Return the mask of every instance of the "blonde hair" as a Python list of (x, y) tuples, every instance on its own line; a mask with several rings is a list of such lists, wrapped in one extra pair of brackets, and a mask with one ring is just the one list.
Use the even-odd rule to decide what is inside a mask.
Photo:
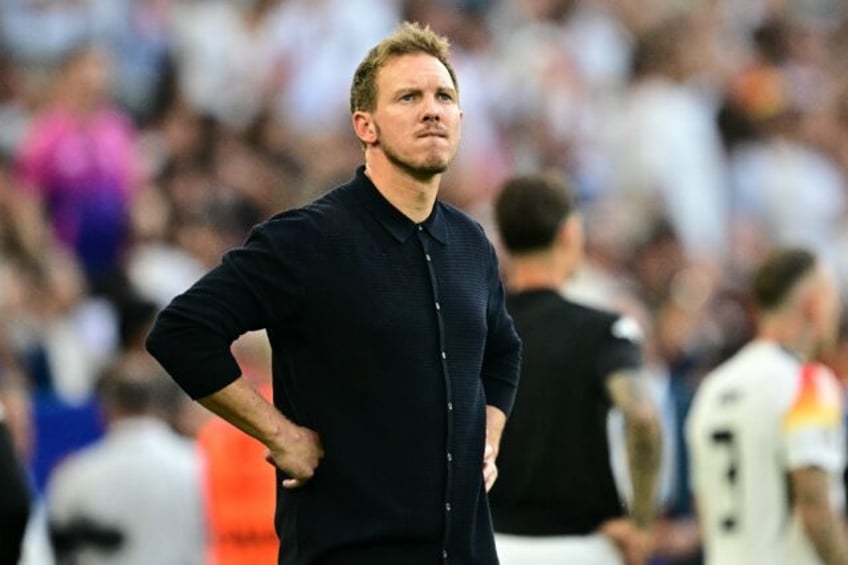
[(350, 90), (350, 107), (351, 113), (358, 111), (371, 111), (375, 109), (377, 96), (376, 79), (377, 71), (392, 58), (410, 54), (425, 53), (438, 59), (447, 69), (458, 93), (458, 84), (454, 70), (449, 62), (450, 44), (447, 38), (436, 33), (428, 25), (423, 27), (418, 22), (405, 22), (389, 36), (372, 48), (356, 69)]

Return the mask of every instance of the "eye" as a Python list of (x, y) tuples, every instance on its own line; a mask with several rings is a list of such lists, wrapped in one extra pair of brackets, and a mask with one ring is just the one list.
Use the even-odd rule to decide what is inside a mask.
[(400, 101), (407, 102), (413, 101), (416, 99), (417, 95), (414, 93), (408, 93), (401, 95), (399, 98)]
[(442, 91), (437, 94), (437, 98), (440, 100), (445, 101), (453, 101), (454, 97), (452, 93), (446, 91)]

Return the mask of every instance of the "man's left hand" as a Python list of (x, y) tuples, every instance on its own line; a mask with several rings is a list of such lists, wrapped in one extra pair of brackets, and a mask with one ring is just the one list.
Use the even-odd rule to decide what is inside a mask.
[(483, 475), (486, 492), (489, 492), (496, 480), (498, 475), (498, 471), (495, 461), (495, 450), (491, 444), (487, 441), (484, 452), (483, 465)]
[(498, 408), (489, 404), (486, 408), (486, 432), (485, 447), (483, 457), (483, 476), (486, 492), (489, 492), (496, 480), (498, 475), (498, 471), (495, 462), (498, 454), (501, 436), (506, 422), (506, 415)]

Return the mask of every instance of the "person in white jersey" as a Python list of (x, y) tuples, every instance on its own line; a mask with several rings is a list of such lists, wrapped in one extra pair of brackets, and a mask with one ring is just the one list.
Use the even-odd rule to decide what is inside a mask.
[(803, 249), (780, 249), (768, 256), (755, 274), (751, 293), (758, 311), (756, 337), (731, 358), (708, 375), (698, 389), (685, 429), (691, 456), (692, 486), (702, 531), (706, 565), (769, 565), (848, 564), (848, 543), (842, 523), (843, 489), (840, 477), (845, 465), (845, 439), (841, 389), (833, 373), (815, 360), (836, 343), (840, 301), (833, 276), (813, 254)]

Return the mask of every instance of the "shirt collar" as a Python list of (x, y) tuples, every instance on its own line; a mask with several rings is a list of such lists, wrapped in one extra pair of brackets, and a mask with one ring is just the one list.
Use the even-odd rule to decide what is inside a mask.
[[(384, 197), (365, 173), (365, 166), (360, 166), (356, 172), (357, 184), (361, 185), (364, 190), (357, 191), (362, 195), (364, 203), (383, 227), (399, 242), (405, 242), (419, 226), (400, 211)], [(445, 245), (448, 241), (448, 231), (445, 216), (441, 203), (436, 201), (431, 214), (420, 225), (432, 238)]]

